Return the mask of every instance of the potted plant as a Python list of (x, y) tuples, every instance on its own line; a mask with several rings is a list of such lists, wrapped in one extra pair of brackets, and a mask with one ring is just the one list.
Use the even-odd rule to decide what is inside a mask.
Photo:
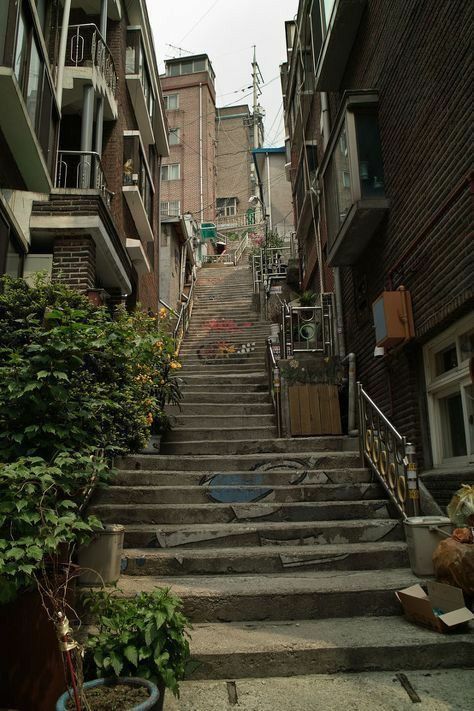
[[(149, 593), (141, 593), (132, 598), (126, 598), (120, 590), (108, 591), (103, 590), (86, 593), (83, 600), (84, 606), (93, 619), (98, 631), (88, 637), (86, 644), (85, 670), (99, 678), (99, 682), (85, 683), (83, 692), (86, 696), (90, 693), (106, 695), (112, 693), (116, 695), (118, 708), (161, 711), (165, 688), (169, 688), (175, 696), (179, 696), (179, 681), (183, 679), (189, 658), (188, 621), (181, 610), (181, 601), (166, 589), (157, 588)], [(149, 694), (138, 706), (128, 707), (126, 695), (130, 693), (129, 685), (136, 687), (139, 681)], [(66, 699), (71, 699), (73, 694), (69, 690), (58, 702), (57, 711), (63, 711), (68, 707), (64, 705)], [(160, 692), (158, 698), (153, 687), (157, 687)], [(124, 694), (124, 700), (120, 706), (120, 694)]]

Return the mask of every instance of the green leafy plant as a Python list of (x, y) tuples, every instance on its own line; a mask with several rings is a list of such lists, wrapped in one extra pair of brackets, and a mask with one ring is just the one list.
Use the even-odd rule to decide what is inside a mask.
[(162, 415), (165, 404), (180, 402), (180, 381), (175, 374), (180, 367), (166, 320), (137, 311), (131, 314), (120, 308), (112, 315), (106, 308), (96, 308), (85, 298), (61, 285), (38, 283), (32, 289), (23, 281), (6, 277), (0, 280), (0, 459), (11, 461), (23, 456), (40, 456), (50, 462), (59, 451), (81, 451), (85, 448), (102, 449), (112, 456), (138, 450), (147, 442), (153, 419)]
[(179, 681), (183, 679), (190, 654), (188, 637), (189, 623), (181, 610), (182, 602), (167, 589), (156, 589), (149, 593), (141, 593), (132, 598), (125, 598), (120, 590), (112, 592), (100, 591), (89, 593), (84, 596), (84, 603), (94, 619), (99, 632), (90, 636), (86, 643), (86, 665), (90, 671), (100, 677), (136, 676), (163, 684), (177, 696), (179, 695)]
[(317, 300), (317, 294), (309, 290), (302, 293), (299, 297), (299, 302), (301, 306), (306, 307), (310, 307), (315, 305)]
[(108, 462), (100, 458), (75, 454), (60, 453), (51, 464), (39, 457), (22, 458), (10, 464), (0, 464), (0, 602), (5, 602), (13, 598), (19, 589), (29, 587), (35, 580), (35, 576), (41, 575), (61, 547), (65, 547), (69, 561), (75, 546), (89, 541), (95, 531), (103, 527), (96, 517), (84, 515), (79, 506), (92, 484), (107, 480), (109, 473)]

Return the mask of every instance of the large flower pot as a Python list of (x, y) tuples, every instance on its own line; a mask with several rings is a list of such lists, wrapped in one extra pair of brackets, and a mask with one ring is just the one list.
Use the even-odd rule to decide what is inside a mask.
[[(130, 686), (142, 686), (149, 690), (149, 698), (144, 702), (129, 709), (124, 709), (124, 711), (161, 711), (163, 707), (163, 692), (160, 692), (155, 684), (145, 679), (130, 677), (123, 677), (116, 679), (98, 679), (84, 683), (84, 690), (92, 689), (101, 686), (120, 684)], [(73, 698), (72, 689), (63, 694), (56, 703), (56, 711), (66, 711), (68, 701)]]
[(79, 566), (83, 570), (78, 581), (84, 585), (99, 586), (116, 583), (120, 576), (124, 534), (124, 526), (117, 524), (106, 524), (103, 530), (97, 532), (91, 542), (80, 549), (78, 559)]

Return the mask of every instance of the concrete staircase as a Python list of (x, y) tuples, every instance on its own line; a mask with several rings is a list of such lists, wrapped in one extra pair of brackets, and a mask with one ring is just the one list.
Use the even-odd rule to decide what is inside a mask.
[(300, 675), (341, 671), (424, 669), (472, 664), (474, 644), (470, 635), (445, 636), (411, 625), (402, 617), (394, 592), (417, 581), (407, 567), (407, 554), (401, 524), (392, 517), (382, 490), (362, 465), (355, 440), (343, 437), (276, 438), (275, 421), (264, 368), (265, 341), (270, 327), (253, 312), (250, 275), (247, 267), (213, 266), (201, 270), (190, 329), (181, 347), (185, 398), (174, 429), (162, 444), (162, 454), (125, 457), (115, 484), (99, 494), (93, 507), (103, 520), (126, 525), (122, 588), (128, 594), (167, 585), (183, 598), (185, 610), (193, 622), (192, 653), (199, 664), (192, 677), (206, 679)]

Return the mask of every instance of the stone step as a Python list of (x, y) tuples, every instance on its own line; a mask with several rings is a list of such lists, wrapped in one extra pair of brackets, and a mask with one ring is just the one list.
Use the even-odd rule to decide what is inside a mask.
[(172, 415), (177, 414), (201, 416), (214, 415), (218, 417), (221, 415), (242, 416), (253, 415), (267, 415), (274, 414), (274, 408), (272, 403), (219, 403), (187, 402), (181, 402), (181, 410), (177, 406), (169, 405), (165, 407), (166, 412)]
[(149, 504), (158, 503), (162, 504), (169, 503), (191, 504), (215, 502), (240, 503), (264, 500), (274, 502), (316, 502), (326, 501), (335, 502), (372, 500), (383, 497), (383, 489), (381, 485), (368, 483), (360, 484), (299, 484), (275, 485), (270, 488), (257, 484), (223, 484), (219, 482), (223, 477), (218, 476), (216, 486), (212, 482), (199, 485), (183, 485), (178, 483), (168, 486), (158, 483), (152, 486), (140, 485), (132, 482), (128, 485), (110, 485), (98, 490), (94, 496), (94, 503), (141, 504), (145, 501)]
[[(321, 451), (350, 451), (354, 452), (357, 448), (357, 441), (351, 438), (337, 437), (329, 437), (285, 438), (277, 439), (273, 438), (265, 440), (248, 439), (236, 440), (231, 441), (223, 439), (210, 441), (205, 440), (199, 441), (186, 441), (172, 442), (162, 441), (161, 450), (163, 454), (204, 455), (212, 453), (226, 455), (279, 453), (286, 454), (303, 452), (308, 449)], [(232, 393), (232, 399), (238, 402), (243, 399), (262, 398), (270, 397), (255, 393), (244, 394), (240, 393)], [(224, 398), (229, 396), (210, 393), (199, 396), (211, 402), (213, 398)], [(193, 398), (195, 394), (188, 391), (185, 396), (188, 400), (191, 393)]]
[(207, 392), (221, 392), (223, 388), (230, 394), (233, 392), (245, 392), (266, 393), (268, 390), (268, 385), (265, 383), (256, 383), (234, 384), (215, 382), (213, 378), (202, 384), (190, 379), (187, 374), (181, 386), (181, 389), (184, 394), (189, 390)]
[(276, 676), (296, 676), (310, 673), (314, 674), (367, 671), (430, 669), (461, 667), (471, 667), (474, 656), (474, 634), (470, 633), (445, 635), (412, 624), (400, 616), (356, 617), (317, 620), (221, 623), (204, 623), (194, 625), (190, 650), (197, 667), (189, 676), (195, 679), (229, 679)]
[[(235, 415), (231, 414), (211, 415), (213, 413), (197, 415), (187, 415), (184, 410), (180, 415), (175, 415), (173, 420), (175, 426), (204, 427), (208, 428), (219, 427), (224, 423), (228, 426), (233, 427), (260, 426), (265, 426), (270, 427), (275, 425), (275, 416), (272, 414), (247, 414)], [(251, 387), (259, 388), (262, 386), (248, 386)]]
[(230, 338), (234, 340), (252, 340), (254, 336), (259, 336), (266, 337), (269, 332), (268, 326), (262, 326), (258, 322), (254, 324), (237, 328), (213, 328), (191, 322), (186, 335), (186, 342), (194, 338), (203, 339), (221, 340)]
[(230, 399), (234, 403), (244, 403), (267, 404), (272, 402), (269, 393), (255, 392), (246, 392), (242, 390), (230, 393), (223, 389), (217, 392), (202, 392), (202, 390), (188, 388), (186, 391), (184, 404), (191, 403), (207, 403), (226, 404)]
[(258, 316), (255, 312), (242, 315), (234, 315), (230, 318), (215, 316), (210, 318), (206, 315), (201, 313), (200, 309), (196, 309), (192, 314), (191, 325), (206, 327), (217, 330), (229, 328), (236, 330), (245, 327), (258, 325), (269, 329), (272, 323), (271, 321), (263, 321), (258, 319)]
[(224, 374), (228, 373), (235, 374), (258, 373), (262, 374), (265, 361), (263, 353), (255, 357), (251, 356), (241, 356), (231, 355), (230, 357), (213, 359), (215, 358), (197, 357), (193, 359), (186, 357), (182, 364), (181, 376), (184, 377), (189, 374), (206, 375), (210, 381), (214, 374)]
[[(229, 367), (232, 369), (236, 364), (240, 364), (244, 365), (246, 369), (254, 369), (263, 370), (265, 367), (265, 355), (266, 351), (265, 347), (257, 347), (249, 352), (242, 352), (228, 353), (225, 358), (221, 357), (216, 357), (212, 352), (211, 354), (201, 353), (201, 349), (190, 350), (189, 352), (184, 352), (180, 351), (180, 358), (183, 369), (206, 367)], [(210, 369), (209, 373), (214, 372)]]
[(263, 371), (247, 372), (242, 374), (226, 373), (213, 373), (212, 376), (200, 373), (188, 373), (186, 376), (186, 384), (194, 386), (204, 386), (208, 387), (212, 384), (225, 385), (230, 385), (238, 387), (254, 384), (262, 385), (267, 383), (267, 374)]
[(153, 547), (178, 549), (185, 548), (206, 548), (278, 545), (282, 548), (286, 546), (365, 542), (404, 540), (403, 525), (396, 519), (370, 519), (362, 520), (307, 522), (260, 522), (248, 523), (244, 522), (205, 524), (200, 526), (135, 524), (125, 525), (125, 547), (149, 548)]
[(173, 549), (123, 549), (122, 572), (128, 575), (148, 575), (152, 576), (173, 575), (207, 575), (262, 574), (277, 573), (291, 575), (302, 571), (369, 570), (399, 568), (408, 566), (408, 555), (406, 543), (402, 541), (380, 541), (376, 543), (367, 543), (363, 542), (325, 545), (277, 546), (189, 549), (181, 548), (177, 551)]
[(356, 452), (345, 452), (341, 451), (325, 452), (308, 449), (297, 454), (276, 452), (270, 452), (255, 454), (242, 454), (231, 456), (208, 455), (200, 456), (167, 455), (163, 454), (158, 455), (138, 454), (116, 459), (116, 464), (119, 468), (130, 469), (139, 469), (157, 471), (198, 471), (231, 472), (249, 470), (277, 468), (294, 469), (324, 469), (359, 468), (361, 461), (360, 455)]
[(153, 503), (129, 504), (98, 503), (89, 507), (90, 513), (98, 516), (100, 520), (106, 523), (132, 524), (137, 523), (164, 525), (180, 524), (201, 526), (217, 523), (230, 524), (234, 522), (270, 521), (279, 522), (308, 522), (329, 521), (338, 522), (356, 519), (386, 519), (390, 516), (386, 499), (368, 501), (316, 502), (312, 501), (300, 502), (257, 502), (228, 504), (224, 503), (169, 503), (159, 504)]
[(254, 471), (229, 471), (218, 473), (214, 471), (193, 471), (187, 470), (171, 471), (155, 471), (148, 469), (120, 469), (116, 471), (113, 481), (115, 486), (136, 487), (144, 486), (155, 487), (165, 486), (174, 489), (180, 486), (192, 486), (201, 488), (205, 486), (220, 486), (227, 488), (232, 485), (242, 487), (254, 486), (283, 487), (293, 488), (300, 485), (306, 487), (317, 486), (326, 490), (328, 486), (337, 486), (341, 490), (351, 492), (354, 486), (359, 486), (362, 499), (372, 491), (369, 487), (373, 485), (372, 475), (367, 468), (313, 470), (282, 468), (276, 469), (261, 469)]
[(402, 615), (402, 609), (395, 592), (420, 581), (409, 571), (396, 569), (383, 570), (294, 572), (292, 576), (277, 574), (255, 575), (175, 577), (127, 576), (121, 580), (121, 589), (125, 595), (134, 595), (140, 592), (148, 592), (158, 585), (168, 588), (182, 599), (184, 612), (192, 622), (219, 622), (316, 619), (353, 617), (355, 611), (363, 611), (367, 617), (378, 615)]
[(249, 438), (267, 440), (276, 436), (277, 432), (274, 424), (269, 427), (260, 426), (248, 427), (233, 427), (228, 425), (224, 419), (218, 429), (200, 428), (193, 428), (182, 426), (176, 427), (165, 435), (165, 439), (163, 444), (178, 443), (182, 441), (209, 442), (220, 440), (224, 437), (227, 441), (242, 440)]

